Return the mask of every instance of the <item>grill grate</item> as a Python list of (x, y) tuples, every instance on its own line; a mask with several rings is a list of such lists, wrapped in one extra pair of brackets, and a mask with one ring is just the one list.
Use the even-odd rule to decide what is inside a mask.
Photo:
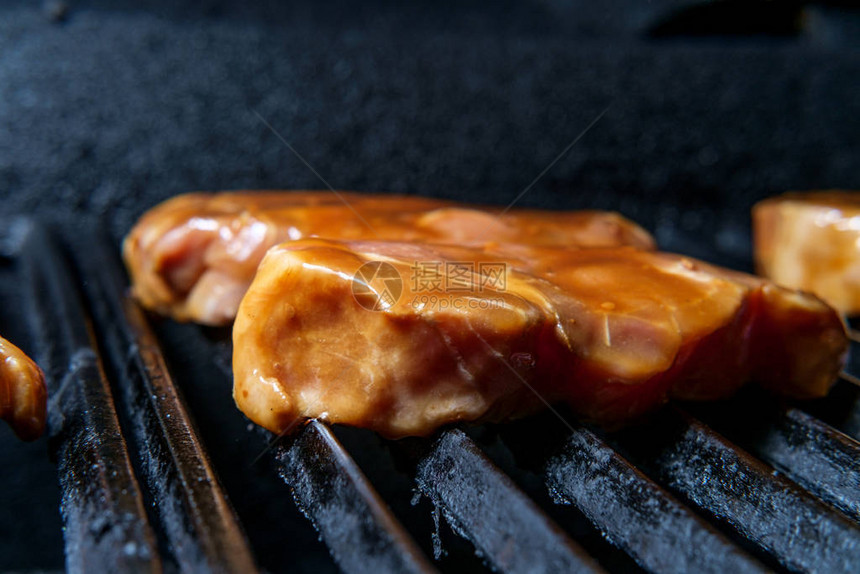
[(104, 353), (116, 376), (119, 399), (129, 424), (131, 439), (135, 445), (142, 473), (160, 520), (168, 547), (179, 567), (184, 570), (194, 570), (204, 567), (213, 571), (254, 572), (254, 562), (238, 523), (217, 479), (206, 451), (167, 370), (161, 353), (141, 311), (124, 295), (125, 283), (113, 253), (107, 251), (106, 242), (93, 238), (76, 259), (80, 270), (93, 319), (101, 326), (100, 339)]
[(75, 283), (69, 269), (46, 230), (24, 220), (19, 220), (9, 226), (17, 236), (25, 288), (32, 309), (35, 337), (41, 348), (38, 360), (46, 372), (50, 399), (48, 426), (53, 440), (57, 443), (56, 454), (62, 490), (61, 511), (65, 525), (66, 557), (69, 570), (81, 572), (110, 571), (162, 571), (153, 533), (143, 507), (142, 497), (120, 429), (111, 391), (80, 304), (67, 287)]
[(320, 532), (338, 562), (346, 567), (352, 564), (352, 569), (370, 572), (434, 572), (435, 570), (423, 556), (417, 545), (393, 515), (343, 447), (325, 425), (314, 420), (302, 431), (289, 447), (279, 446), (275, 452), (280, 474), (292, 488), (296, 501)]
[(445, 431), (419, 466), (417, 480), (420, 488), (444, 513), (448, 521), (463, 536), (471, 541), (479, 553), (497, 570), (507, 572), (602, 572), (595, 562), (548, 518), (483, 454), (478, 446), (460, 430)]
[(588, 429), (579, 428), (566, 439), (564, 449), (549, 460), (546, 469), (547, 482), (560, 502), (576, 505), (616, 543), (649, 570), (661, 572), (758, 572), (763, 570), (760, 565), (619, 455), (604, 441)]
[(703, 411), (700, 416), (714, 426), (719, 426), (725, 436), (765, 461), (805, 489), (839, 509), (855, 522), (860, 522), (860, 450), (858, 442), (799, 409), (779, 407), (750, 396), (751, 400), (735, 401), (720, 413)]
[[(672, 491), (717, 520), (724, 523), (789, 569), (814, 572), (849, 572), (855, 569), (860, 551), (860, 530), (846, 518), (835, 512), (793, 483), (723, 438), (702, 423), (679, 411), (667, 409), (659, 424), (638, 429), (636, 434), (626, 431), (619, 442), (626, 452), (636, 452), (636, 463), (652, 470)], [(649, 444), (643, 444), (643, 437), (647, 437)]]
[[(66, 232), (58, 243), (45, 228), (31, 221), (15, 220), (2, 238), (24, 284), (39, 361), (48, 367), (52, 395), (50, 425), (63, 494), (67, 566), (70, 571), (256, 571), (255, 561), (267, 570), (306, 569), (356, 572), (461, 570), (485, 567), (503, 572), (604, 571), (764, 571), (855, 572), (860, 570), (860, 443), (824, 421), (850, 432), (860, 410), (860, 395), (840, 385), (829, 400), (798, 407), (774, 406), (754, 391), (718, 406), (668, 407), (653, 422), (610, 435), (580, 426), (571, 431), (547, 415), (497, 427), (444, 431), (434, 440), (385, 441), (365, 431), (334, 428), (315, 422), (266, 450), (267, 435), (253, 429), (233, 440), (256, 445), (241, 462), (229, 464), (230, 438), (240, 417), (234, 410), (206, 412), (203, 394), (227, 393), (228, 369), (212, 370), (228, 348), (217, 332), (169, 350), (177, 338), (163, 335), (174, 327), (199, 338), (202, 328), (156, 325), (157, 338), (141, 311), (125, 297), (125, 279), (111, 242)], [(335, 562), (322, 556), (309, 536), (308, 521), (296, 520), (294, 502), (317, 529)], [(460, 538), (427, 524), (443, 515)], [(256, 512), (273, 520), (264, 526), (255, 521)], [(197, 350), (182, 362), (183, 345)]]

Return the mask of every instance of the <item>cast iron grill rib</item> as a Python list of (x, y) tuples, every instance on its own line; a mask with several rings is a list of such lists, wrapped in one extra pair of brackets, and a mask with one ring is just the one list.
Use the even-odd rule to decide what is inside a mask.
[(701, 407), (696, 409), (696, 415), (731, 440), (765, 461), (810, 492), (838, 509), (856, 523), (860, 523), (860, 443), (812, 416), (798, 409), (779, 406), (758, 397), (747, 397), (744, 401), (735, 400), (719, 409)]
[[(470, 543), (489, 568), (502, 572), (541, 571), (626, 571), (634, 563), (653, 572), (714, 571), (761, 572), (767, 567), (807, 572), (851, 572), (860, 570), (860, 531), (857, 524), (857, 442), (801, 410), (782, 408), (752, 439), (739, 432), (736, 445), (673, 406), (649, 423), (624, 432), (607, 434), (583, 428), (540, 435), (540, 417), (505, 427), (522, 429), (527, 444), (546, 443), (534, 449), (537, 461), (503, 473), (498, 449), (457, 429), (442, 431), (435, 440), (417, 440), (420, 463), (398, 461), (400, 447), (384, 451), (384, 456), (436, 505), (453, 529)], [(56, 442), (64, 488), (67, 554), (70, 570), (84, 571), (113, 559), (108, 570), (157, 571), (161, 570), (254, 572), (254, 558), (225, 493), (142, 311), (125, 296), (126, 286), (114, 245), (93, 237), (78, 238), (65, 255), (73, 260), (89, 304), (86, 309), (73, 288), (67, 262), (43, 231), (22, 223), (27, 232), (19, 250), (38, 326), (43, 359), (62, 386), (53, 390), (67, 418)], [(458, 571), (457, 560), (433, 564), (415, 519), (393, 503), (390, 487), (354, 462), (355, 443), (347, 451), (326, 425), (315, 421), (278, 443), (267, 457), (292, 491), (292, 497), (317, 529), (339, 566), (346, 572), (431, 572), (443, 564)], [(102, 459), (92, 484), (84, 488), (67, 474), (81, 451)], [(583, 530), (562, 518), (576, 512), (587, 528), (601, 532), (612, 545), (583, 540)], [(521, 485), (522, 474), (556, 498), (555, 503), (534, 496), (535, 487)], [(105, 473), (113, 457), (119, 457), (119, 474)], [(136, 465), (130, 465), (122, 434), (128, 437)], [(158, 508), (148, 519), (140, 500), (146, 500)], [(277, 569), (301, 568), (301, 555)], [(624, 560), (607, 560), (602, 551), (622, 553)], [(515, 454), (508, 438), (497, 444)], [(105, 525), (117, 537), (98, 536)], [(286, 488), (278, 494), (292, 505)], [(215, 352), (194, 360), (211, 360)], [(112, 401), (118, 400), (119, 420)]]
[(153, 495), (172, 556), (182, 571), (255, 572), (254, 560), (234, 513), (222, 490), (208, 456), (188, 415), (186, 407), (167, 370), (160, 349), (139, 308), (124, 295), (125, 284), (116, 251), (106, 249), (107, 242), (98, 237), (85, 237), (81, 245), (87, 245), (75, 257), (83, 276), (94, 319), (102, 328), (100, 332), (103, 349), (113, 364), (123, 406), (132, 422), (131, 429), (141, 461), (145, 481)]
[[(786, 568), (797, 571), (826, 573), (855, 572), (860, 561), (860, 529), (849, 520), (789, 480), (779, 475), (764, 463), (746, 453), (697, 420), (676, 408), (665, 409), (659, 423), (621, 436), (617, 443), (627, 452), (636, 453), (635, 461), (651, 471), (674, 492), (687, 502), (724, 524), (771, 556)], [(641, 439), (647, 436), (648, 445)]]
[(71, 572), (160, 572), (162, 568), (155, 544), (155, 539), (142, 503), (141, 492), (133, 473), (125, 441), (121, 432), (110, 389), (83, 314), (71, 274), (48, 232), (36, 223), (19, 220), (16, 225), (24, 289), (28, 296), (37, 342), (42, 350), (37, 359), (46, 371), (50, 399), (48, 430), (55, 443), (62, 497), (61, 506), (66, 544), (66, 569)]
[(603, 572), (602, 568), (555, 524), (490, 461), (473, 441), (460, 430), (445, 431), (434, 445), (431, 452), (419, 465), (417, 479), (419, 487), (445, 515), (450, 524), (464, 537), (471, 541), (482, 556), (499, 572)]
[(575, 505), (612, 540), (649, 570), (668, 573), (704, 572), (765, 572), (765, 568), (738, 548), (624, 459), (594, 433), (584, 428), (577, 428), (567, 438), (561, 451), (550, 458), (546, 466), (546, 479), (558, 502)]
[(292, 489), (296, 502), (314, 524), (326, 542), (339, 565), (347, 572), (360, 573), (394, 572), (427, 573), (435, 571), (403, 526), (399, 524), (353, 460), (326, 426), (318, 421), (313, 421), (298, 433), (289, 446), (278, 445), (274, 450), (279, 472)]

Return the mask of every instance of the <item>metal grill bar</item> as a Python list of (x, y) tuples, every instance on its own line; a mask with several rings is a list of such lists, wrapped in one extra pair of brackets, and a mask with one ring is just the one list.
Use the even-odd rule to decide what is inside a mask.
[(97, 237), (85, 237), (75, 257), (86, 279), (85, 287), (95, 318), (101, 329), (102, 344), (113, 366), (123, 406), (132, 424), (130, 430), (136, 443), (144, 474), (169, 544), (169, 549), (182, 571), (239, 572), (248, 573), (257, 571), (250, 550), (233, 511), (215, 474), (208, 456), (190, 419), (184, 402), (170, 377), (157, 342), (139, 308), (124, 295), (125, 281), (114, 250), (107, 248), (108, 243)]
[[(732, 406), (724, 405), (715, 426), (718, 431), (726, 433), (727, 437), (778, 469), (807, 490), (836, 507), (856, 522), (860, 522), (860, 443), (799, 409), (774, 407), (771, 400), (768, 404), (747, 400), (740, 404), (734, 400)], [(712, 418), (706, 416), (705, 421), (713, 425)]]
[(291, 440), (291, 444), (275, 446), (275, 458), (280, 474), (292, 489), (296, 502), (322, 535), (336, 561), (345, 571), (353, 573), (405, 572), (426, 573), (435, 571), (411, 537), (393, 515), (331, 431), (322, 423), (313, 420)]
[(56, 451), (62, 496), (61, 511), (65, 524), (66, 568), (71, 572), (160, 572), (162, 568), (153, 533), (143, 506), (141, 492), (133, 473), (126, 445), (121, 432), (110, 389), (92, 340), (71, 273), (47, 231), (33, 222), (17, 221), (16, 226), (21, 235), (20, 254), (25, 289), (32, 309), (33, 325), (40, 354), (39, 361), (45, 368), (49, 387), (49, 432)]
[(780, 421), (767, 432), (761, 446), (754, 451), (776, 467), (784, 471), (794, 480), (808, 490), (839, 508), (856, 521), (860, 521), (860, 443), (797, 409), (790, 409)]
[(482, 453), (479, 447), (460, 430), (452, 430), (444, 433), (435, 444), (429, 455), (419, 464), (417, 480), (420, 490), (439, 507), (455, 530), (474, 544), (478, 552), (496, 569), (503, 572), (602, 572), (601, 568), (533, 503), (523, 492)]
[(860, 531), (847, 519), (813, 498), (791, 481), (776, 475), (769, 467), (741, 450), (695, 419), (675, 409), (664, 409), (660, 424), (637, 429), (635, 434), (648, 437), (648, 444), (628, 433), (626, 437), (619, 437), (619, 442), (627, 452), (636, 452), (636, 463), (653, 470), (669, 488), (757, 545), (789, 569), (820, 573), (856, 572), (860, 550)]
[(647, 569), (661, 573), (714, 572), (765, 572), (765, 568), (729, 541), (631, 465), (591, 431), (580, 427), (566, 439), (561, 452), (551, 457), (546, 466), (546, 481), (557, 502), (572, 503), (580, 510), (612, 541)]

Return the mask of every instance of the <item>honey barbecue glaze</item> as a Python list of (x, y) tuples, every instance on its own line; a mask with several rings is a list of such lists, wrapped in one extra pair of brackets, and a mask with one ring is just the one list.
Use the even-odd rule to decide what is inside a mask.
[[(274, 432), (286, 432), (308, 417), (366, 427), (390, 437), (429, 434), (441, 425), (459, 421), (501, 421), (528, 415), (554, 402), (565, 402), (581, 418), (611, 425), (631, 420), (672, 398), (702, 400), (724, 398), (751, 379), (782, 395), (804, 398), (824, 396), (841, 369), (848, 345), (840, 315), (813, 295), (780, 287), (768, 281), (675, 255), (653, 252), (654, 242), (644, 230), (615, 214), (602, 212), (501, 211), (421, 198), (343, 194), (343, 200), (330, 192), (246, 193), (193, 194), (170, 200), (146, 214), (125, 241), (124, 253), (138, 299), (147, 307), (180, 319), (215, 324), (234, 322), (234, 399), (249, 418)], [(441, 283), (430, 288), (415, 279), (416, 267), (430, 263)], [(487, 282), (481, 265), (504, 267), (503, 282)], [(375, 273), (385, 263), (388, 274)]]
[(144, 306), (180, 320), (189, 320), (209, 325), (229, 325), (267, 249), (282, 242), (310, 237), (352, 240), (389, 240), (480, 245), (491, 240), (555, 246), (598, 246), (631, 245), (652, 250), (655, 242), (645, 230), (615, 213), (593, 211), (557, 212), (534, 210), (513, 210), (503, 214), (499, 208), (481, 208), (455, 202), (415, 197), (323, 192), (242, 192), (211, 194), (187, 194), (164, 202), (144, 215), (125, 240), (123, 255), (132, 278), (134, 294)]
[(814, 192), (789, 193), (759, 202), (753, 209), (756, 266), (759, 273), (783, 285), (814, 292), (843, 313), (853, 315), (860, 313), (860, 192), (834, 190)]
[(40, 368), (20, 349), (0, 336), (0, 418), (9, 423), (16, 435), (23, 440), (34, 440), (43, 434), (46, 423), (47, 394), (44, 376)]
[[(579, 417), (607, 425), (623, 423), (659, 406), (668, 399), (709, 400), (727, 397), (750, 379), (786, 397), (808, 398), (824, 396), (841, 368), (848, 344), (839, 314), (817, 298), (751, 276), (722, 269), (676, 255), (644, 251), (630, 247), (569, 249), (517, 245), (470, 248), (409, 243), (306, 240), (276, 246), (268, 253), (240, 307), (234, 329), (234, 397), (241, 410), (254, 421), (275, 432), (283, 432), (305, 418), (321, 417), (330, 421), (371, 428), (389, 437), (429, 434), (440, 425), (457, 421), (501, 421), (528, 415), (554, 402), (566, 402)], [(430, 305), (411, 281), (403, 281), (403, 293), (393, 303), (384, 294), (384, 281), (368, 283), (383, 303), (373, 308), (354, 296), (356, 275), (367, 262), (384, 261), (406, 278), (417, 261), (507, 263), (505, 289), (486, 288), (457, 294), (461, 305)]]

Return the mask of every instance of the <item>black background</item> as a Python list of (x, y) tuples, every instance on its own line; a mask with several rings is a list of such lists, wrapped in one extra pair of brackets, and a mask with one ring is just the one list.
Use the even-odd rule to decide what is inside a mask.
[[(507, 205), (601, 114), (606, 113), (520, 200), (519, 206), (613, 208), (642, 222), (668, 248), (745, 262), (749, 247), (748, 211), (754, 200), (791, 189), (860, 188), (860, 21), (855, 3), (719, 2), (697, 11), (681, 0), (455, 2), (446, 0), (402, 4), (398, 2), (151, 2), (66, 2), (5, 1), (0, 7), (0, 215), (35, 213), (50, 219), (73, 219), (84, 213), (103, 221), (118, 242), (138, 215), (165, 197), (192, 190), (325, 187), (321, 182), (256, 115), (260, 115), (335, 188), (419, 194)], [(63, 567), (56, 483), (44, 440), (21, 446), (4, 427), (0, 433), (0, 570)]]

